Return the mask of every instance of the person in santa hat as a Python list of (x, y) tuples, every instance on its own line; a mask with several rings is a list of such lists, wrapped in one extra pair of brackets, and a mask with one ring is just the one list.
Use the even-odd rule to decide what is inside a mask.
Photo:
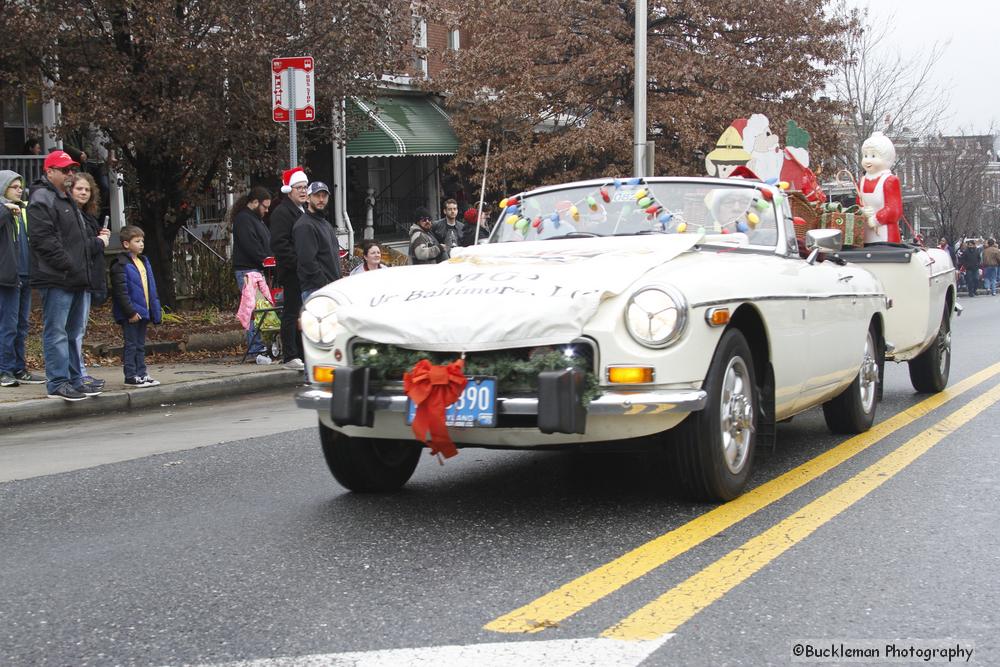
[(272, 210), (270, 215), (271, 248), (276, 260), (278, 280), (283, 288), (284, 300), (281, 319), (281, 337), (284, 366), (297, 370), (304, 369), (302, 346), (298, 325), (298, 318), (302, 307), (301, 290), (297, 275), (298, 264), (292, 232), (294, 224), (305, 211), (308, 179), (301, 166), (283, 171), (281, 192), (287, 196)]
[(866, 172), (860, 183), (858, 203), (862, 206), (867, 219), (867, 226), (864, 240), (865, 244), (881, 242), (900, 243), (901, 239), (898, 222), (902, 215), (901, 187), (898, 178), (889, 171), (897, 158), (893, 143), (881, 132), (875, 132), (862, 144), (862, 166)]

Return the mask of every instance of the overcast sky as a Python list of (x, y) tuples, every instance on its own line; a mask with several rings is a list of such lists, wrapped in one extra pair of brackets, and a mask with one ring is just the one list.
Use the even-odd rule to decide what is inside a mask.
[(957, 132), (961, 129), (973, 133), (985, 132), (993, 122), (996, 130), (1000, 131), (1000, 0), (847, 0), (850, 6), (869, 7), (873, 20), (885, 21), (888, 16), (895, 15), (894, 27), (887, 35), (887, 43), (898, 49), (904, 58), (920, 57), (936, 42), (949, 42), (935, 72), (937, 83), (950, 94), (950, 117), (941, 128), (947, 133)]

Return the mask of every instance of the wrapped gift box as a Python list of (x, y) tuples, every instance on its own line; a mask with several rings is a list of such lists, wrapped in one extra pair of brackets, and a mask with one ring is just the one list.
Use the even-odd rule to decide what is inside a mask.
[(866, 222), (866, 216), (854, 207), (847, 209), (839, 209), (836, 205), (828, 206), (829, 210), (824, 211), (820, 217), (820, 227), (825, 229), (830, 228), (841, 230), (844, 247), (860, 247), (864, 245), (864, 238)]

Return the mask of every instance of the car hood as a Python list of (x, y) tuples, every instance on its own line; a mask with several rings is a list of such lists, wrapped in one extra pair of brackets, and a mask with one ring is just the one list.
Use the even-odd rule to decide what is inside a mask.
[(703, 237), (696, 234), (608, 238), (588, 238), (484, 245), (456, 250), (453, 258), (441, 264), (399, 267), (363, 273), (337, 281), (323, 290), (343, 304), (337, 311), (338, 321), (350, 333), (375, 342), (426, 350), (469, 351), (566, 343), (581, 335), (585, 325), (605, 299), (621, 294), (649, 271), (690, 249)]

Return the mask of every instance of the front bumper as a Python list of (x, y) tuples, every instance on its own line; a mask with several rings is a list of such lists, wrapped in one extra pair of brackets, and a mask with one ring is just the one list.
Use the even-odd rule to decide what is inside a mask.
[[(673, 413), (687, 413), (702, 410), (707, 402), (707, 393), (702, 390), (651, 390), (641, 391), (606, 391), (599, 397), (590, 402), (585, 409), (589, 415), (614, 416), (628, 416)], [(327, 386), (312, 386), (297, 392), (295, 398), (297, 407), (325, 412), (331, 411), (333, 391)], [(502, 397), (497, 398), (499, 415), (539, 415), (539, 398), (534, 396)], [(401, 392), (381, 390), (369, 395), (369, 403), (375, 411), (405, 413), (408, 408), (408, 397)]]

